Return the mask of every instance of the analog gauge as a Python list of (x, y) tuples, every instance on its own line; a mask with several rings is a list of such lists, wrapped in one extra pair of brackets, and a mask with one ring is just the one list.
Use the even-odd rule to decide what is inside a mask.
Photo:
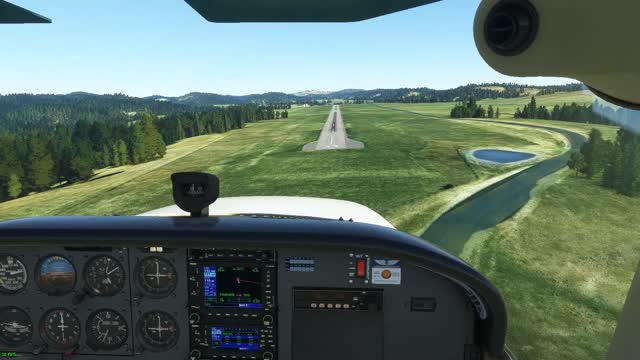
[(39, 263), (36, 270), (36, 283), (42, 291), (50, 295), (64, 295), (68, 293), (74, 288), (76, 280), (76, 272), (72, 263), (67, 259), (61, 256), (55, 255), (54, 255), (43, 258)]
[(152, 311), (142, 315), (138, 322), (138, 332), (144, 343), (152, 350), (158, 350), (156, 351), (166, 350), (174, 346), (178, 339), (179, 333), (179, 329), (175, 319), (172, 316), (165, 312), (157, 311)]
[(40, 326), (41, 335), (45, 341), (55, 348), (69, 349), (77, 345), (80, 339), (81, 331), (80, 319), (69, 310), (61, 308), (49, 310), (42, 318)]
[(128, 334), (128, 327), (125, 318), (118, 312), (111, 310), (104, 309), (96, 311), (89, 316), (86, 328), (88, 338), (87, 342), (89, 346), (96, 350), (114, 350), (120, 348), (126, 343)]
[(163, 258), (157, 257), (149, 257), (142, 260), (137, 266), (137, 282), (141, 289), (149, 295), (153, 297), (163, 297), (169, 294), (176, 288), (177, 278), (177, 274), (175, 269), (171, 262)]
[(7, 293), (16, 293), (24, 288), (28, 280), (28, 276), (26, 268), (23, 262), (16, 257), (9, 255), (0, 255), (0, 292)]
[(30, 316), (23, 310), (17, 307), (11, 306), (0, 309), (0, 341), (6, 345), (11, 346), (19, 346), (24, 344), (31, 340), (33, 332), (33, 325)]
[(121, 262), (110, 256), (98, 256), (91, 259), (87, 264), (84, 271), (84, 276), (87, 287), (93, 295), (105, 297), (113, 296), (122, 290), (125, 282), (125, 272)]

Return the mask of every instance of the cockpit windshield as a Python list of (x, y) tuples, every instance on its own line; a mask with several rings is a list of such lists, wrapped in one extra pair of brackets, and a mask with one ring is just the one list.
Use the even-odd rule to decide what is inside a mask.
[[(517, 359), (602, 359), (606, 355), (640, 257), (640, 114), (596, 97), (584, 84), (568, 78), (518, 78), (501, 75), (483, 62), (470, 35), (478, 1), (449, 0), (361, 22), (349, 23), (209, 24), (182, 1), (110, 1), (106, 2), (14, 0), (15, 4), (46, 14), (54, 23), (38, 25), (0, 25), (3, 52), (0, 74), (0, 221), (29, 217), (93, 215), (107, 216), (144, 215), (178, 216), (184, 213), (173, 206), (170, 175), (177, 172), (200, 171), (214, 174), (220, 179), (220, 200), (210, 208), (210, 215), (239, 215), (250, 218), (323, 219), (374, 224), (415, 235), (466, 261), (493, 282), (504, 298), (509, 316), (507, 346)], [(257, 344), (232, 345), (258, 336), (254, 330), (216, 327), (219, 346), (254, 348)], [(233, 271), (234, 279), (260, 277), (249, 268), (222, 267), (216, 271)], [(169, 313), (146, 320), (171, 328)], [(0, 278), (19, 269), (0, 262)], [(68, 316), (69, 326), (85, 327), (84, 320)], [(53, 323), (67, 314), (51, 313)], [(55, 262), (52, 271), (69, 265)], [(0, 289), (20, 285), (2, 282)], [(0, 339), (8, 328), (0, 323)], [(226, 302), (224, 295), (211, 301)]]

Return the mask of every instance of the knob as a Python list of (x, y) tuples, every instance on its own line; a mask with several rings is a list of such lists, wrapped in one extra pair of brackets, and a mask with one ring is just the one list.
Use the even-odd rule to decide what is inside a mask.
[(263, 325), (268, 326), (272, 324), (274, 320), (273, 316), (269, 315), (265, 315), (262, 319), (263, 323)]
[(192, 349), (189, 355), (190, 360), (196, 360), (200, 359), (201, 355), (201, 351), (197, 349), (194, 349), (193, 351)]
[(273, 358), (273, 354), (270, 352), (266, 352), (264, 353), (263, 354), (263, 360), (272, 360)]
[(190, 324), (198, 324), (200, 321), (200, 315), (197, 313), (191, 313), (189, 317)]

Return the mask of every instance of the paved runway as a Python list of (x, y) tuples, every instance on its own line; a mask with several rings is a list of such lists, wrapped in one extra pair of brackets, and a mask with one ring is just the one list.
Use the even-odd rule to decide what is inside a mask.
[(318, 140), (308, 144), (303, 147), (303, 151), (337, 150), (342, 149), (360, 149), (364, 148), (364, 144), (361, 142), (349, 139), (346, 132), (340, 108), (338, 105), (334, 105), (331, 110)]

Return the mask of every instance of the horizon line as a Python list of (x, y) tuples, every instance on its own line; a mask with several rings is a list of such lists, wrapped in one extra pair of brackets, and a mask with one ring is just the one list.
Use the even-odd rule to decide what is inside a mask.
[(177, 98), (193, 94), (204, 94), (235, 97), (243, 97), (255, 95), (262, 95), (270, 93), (280, 93), (288, 95), (293, 95), (306, 92), (323, 92), (327, 93), (326, 95), (347, 90), (366, 91), (385, 90), (408, 89), (427, 89), (437, 91), (444, 91), (466, 86), (476, 85), (480, 86), (485, 85), (515, 85), (536, 88), (575, 85), (582, 84), (582, 82), (576, 81), (560, 84), (538, 85), (533, 85), (524, 83), (512, 82), (495, 82), (469, 83), (452, 87), (438, 89), (426, 86), (414, 87), (379, 87), (370, 89), (350, 88), (349, 87), (338, 90), (318, 90), (310, 89), (292, 92), (278, 91), (269, 91), (240, 94), (225, 94), (216, 92), (202, 91), (192, 91), (179, 95), (166, 95), (156, 94), (140, 96), (130, 95), (123, 92), (103, 93), (99, 93), (88, 91), (79, 90), (63, 93), (50, 93), (6, 92), (8, 93), (0, 92), (0, 96), (21, 95), (25, 95), (40, 96), (44, 95), (59, 96), (65, 96), (78, 93), (100, 96), (117, 95), (123, 95), (128, 97), (137, 98), (163, 97), (172, 98)]

